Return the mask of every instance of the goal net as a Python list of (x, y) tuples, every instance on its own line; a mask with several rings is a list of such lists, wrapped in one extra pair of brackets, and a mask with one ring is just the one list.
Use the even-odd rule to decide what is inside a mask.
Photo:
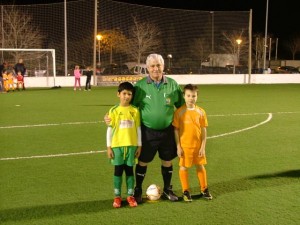
[[(0, 10), (1, 17), (0, 46), (4, 49), (24, 49), (17, 53), (12, 50), (4, 52), (11, 54), (24, 54), (31, 53), (28, 57), (22, 56), (28, 68), (32, 71), (29, 75), (34, 76), (36, 70), (46, 70), (49, 77), (54, 73), (51, 52), (43, 51), (43, 49), (55, 49), (56, 53), (57, 76), (67, 76), (66, 70), (71, 71), (77, 64), (83, 69), (89, 66), (97, 69), (97, 75), (103, 74), (105, 68), (121, 68), (129, 62), (135, 62), (134, 66), (143, 64), (150, 53), (159, 53), (165, 58), (165, 72), (188, 73), (200, 74), (204, 62), (213, 54), (226, 54), (239, 59), (231, 60), (230, 64), (248, 66), (250, 47), (252, 41), (250, 37), (251, 30), (250, 11), (212, 11), (176, 9), (152, 7), (109, 0), (94, 1), (88, 0), (79, 0), (56, 3), (26, 5), (2, 6)], [(219, 67), (224, 65), (215, 60), (208, 66)], [(25, 52), (24, 48), (33, 49), (41, 49), (39, 53), (33, 51)], [(12, 61), (16, 61), (18, 57), (12, 55)], [(2, 55), (2, 60), (7, 58)], [(47, 55), (49, 60), (47, 65)]]
[(56, 68), (55, 49), (20, 49), (4, 48), (0, 48), (0, 51), (3, 57), (8, 64), (10, 69), (13, 69), (14, 66), (21, 58), (26, 68), (26, 72), (25, 76), (30, 77), (53, 77), (54, 81), (56, 76)]

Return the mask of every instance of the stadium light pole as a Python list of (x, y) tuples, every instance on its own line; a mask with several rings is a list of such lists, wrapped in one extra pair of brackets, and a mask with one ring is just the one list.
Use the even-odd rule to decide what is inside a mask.
[(98, 21), (97, 23), (98, 17), (98, 0), (94, 0), (94, 5), (95, 3), (94, 10), (94, 37), (95, 37), (93, 41), (93, 79), (94, 77), (93, 82), (96, 87), (97, 85), (97, 77), (96, 72), (97, 66), (96, 68), (97, 60), (97, 49), (96, 51), (97, 43), (97, 38), (96, 38), (98, 30)]
[(266, 0), (266, 12), (265, 27), (265, 31), (264, 46), (264, 50), (263, 55), (264, 53), (263, 60), (263, 68), (265, 74), (266, 68), (266, 61), (267, 41), (268, 25), (268, 12), (269, 4), (269, 0)]
[(100, 44), (101, 46), (102, 35), (98, 34), (96, 37), (98, 41), (98, 54), (99, 66), (101, 69), (101, 53), (100, 50), (101, 52)]
[(238, 45), (237, 54), (238, 66), (240, 63), (239, 64), (240, 59), (240, 45), (242, 42), (242, 40), (241, 39), (237, 39), (236, 41)]
[(171, 64), (172, 54), (168, 54), (167, 56), (169, 63), (169, 67), (168, 65), (170, 71), (171, 67)]
[(276, 45), (275, 56), (275, 60), (277, 60), (277, 56), (278, 44), (278, 38), (276, 38)]
[(209, 13), (211, 14), (211, 54), (215, 53), (214, 52), (214, 11), (210, 11)]

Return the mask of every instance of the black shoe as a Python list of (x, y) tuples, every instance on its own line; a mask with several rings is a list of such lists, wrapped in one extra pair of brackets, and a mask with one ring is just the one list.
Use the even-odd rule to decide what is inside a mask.
[(203, 191), (200, 195), (200, 197), (206, 198), (204, 199), (212, 200), (213, 197), (212, 196), (209, 192), (208, 188), (207, 187), (204, 191), (204, 193)]
[(134, 195), (133, 196), (138, 204), (141, 204), (143, 202), (142, 195), (142, 189), (140, 188), (135, 187), (134, 191)]
[(164, 189), (163, 194), (164, 198), (169, 199), (171, 201), (178, 201), (178, 197), (176, 195), (172, 190), (172, 186), (171, 185), (168, 189)]
[(184, 191), (183, 196), (183, 200), (187, 202), (191, 202), (192, 200), (191, 196), (189, 192), (190, 191)]

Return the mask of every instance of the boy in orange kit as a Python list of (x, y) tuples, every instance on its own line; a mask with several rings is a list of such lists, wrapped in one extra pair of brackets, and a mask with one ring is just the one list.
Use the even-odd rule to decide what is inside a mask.
[(198, 89), (196, 85), (189, 84), (184, 87), (184, 97), (186, 104), (176, 110), (174, 116), (173, 123), (177, 148), (177, 152), (179, 159), (179, 167), (180, 165), (179, 173), (183, 194), (183, 200), (188, 202), (192, 201), (188, 179), (188, 169), (194, 165), (196, 166), (197, 176), (199, 182), (201, 197), (211, 200), (212, 197), (208, 190), (206, 170), (204, 166), (207, 164), (205, 152), (206, 141), (207, 133), (206, 128), (208, 125), (206, 114), (203, 108), (196, 105), (198, 94)]

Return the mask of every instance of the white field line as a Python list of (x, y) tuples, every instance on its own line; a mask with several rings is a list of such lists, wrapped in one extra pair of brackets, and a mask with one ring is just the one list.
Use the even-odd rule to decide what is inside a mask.
[[(104, 123), (104, 121), (92, 121), (88, 122), (73, 122), (59, 123), (41, 124), (23, 125), (17, 125), (5, 126), (1, 126), (0, 129), (6, 129), (23, 128), (27, 128), (42, 127), (53, 126), (70, 125), (74, 125), (91, 124), (100, 123)], [(209, 115), (209, 117), (218, 117), (235, 116), (245, 116), (260, 115), (264, 115), (269, 113), (243, 113), (241, 114), (223, 114)], [(287, 114), (300, 113), (300, 112), (295, 111), (297, 112), (276, 112), (272, 114)]]
[(242, 129), (237, 130), (230, 132), (217, 135), (207, 137), (207, 139), (211, 139), (221, 137), (230, 135), (242, 132), (248, 130), (255, 128), (264, 124), (268, 122), (272, 119), (272, 113), (268, 113), (269, 116), (268, 117), (265, 121), (262, 122), (257, 124), (250, 127), (249, 127)]
[[(238, 114), (221, 114), (209, 115), (209, 117), (218, 117), (233, 116), (246, 116), (261, 115), (270, 114), (268, 113), (242, 113)], [(300, 111), (297, 111), (293, 112), (274, 112), (271, 114), (296, 114), (300, 113)]]
[(24, 128), (41, 127), (53, 126), (68, 125), (75, 125), (88, 124), (92, 124), (104, 122), (105, 121), (95, 121), (91, 122), (75, 122), (59, 123), (42, 124), (25, 125), (8, 126), (6, 126), (0, 127), (0, 129), (7, 129), (20, 128)]
[(59, 154), (43, 155), (32, 156), (22, 157), (3, 158), (0, 158), (0, 160), (13, 160), (26, 159), (43, 158), (48, 158), (61, 157), (77, 155), (80, 155), (93, 154), (106, 152), (106, 150), (102, 150), (100, 151), (95, 151), (83, 152), (71, 153)]
[[(250, 114), (237, 114), (217, 115), (209, 115), (212, 116), (242, 116), (246, 115), (248, 116), (255, 115), (268, 114), (268, 118), (264, 121), (253, 126), (238, 130), (222, 134), (207, 137), (207, 139), (211, 139), (215, 138), (229, 135), (242, 132), (248, 130), (255, 128), (264, 124), (268, 122), (272, 119), (272, 113), (252, 113)], [(4, 158), (0, 158), (0, 161), (9, 160), (29, 159), (38, 158), (47, 158), (62, 157), (76, 155), (93, 154), (106, 152), (106, 150), (103, 150), (99, 151), (94, 151), (84, 152), (72, 153), (60, 154), (44, 155), (36, 156), (18, 157)], [(103, 121), (99, 121), (97, 122), (84, 122), (66, 123), (58, 124), (56, 125), (75, 124), (94, 123), (105, 122)], [(277, 112), (277, 114), (285, 114), (296, 113), (300, 113), (300, 112)], [(40, 124), (39, 126), (43, 125), (46, 126), (46, 124)], [(5, 127), (3, 128), (8, 128), (9, 127)], [(33, 125), (29, 125), (27, 126), (31, 126)], [(14, 128), (16, 127), (18, 126), (14, 126)], [(0, 127), (1, 128), (2, 128), (4, 127)]]

